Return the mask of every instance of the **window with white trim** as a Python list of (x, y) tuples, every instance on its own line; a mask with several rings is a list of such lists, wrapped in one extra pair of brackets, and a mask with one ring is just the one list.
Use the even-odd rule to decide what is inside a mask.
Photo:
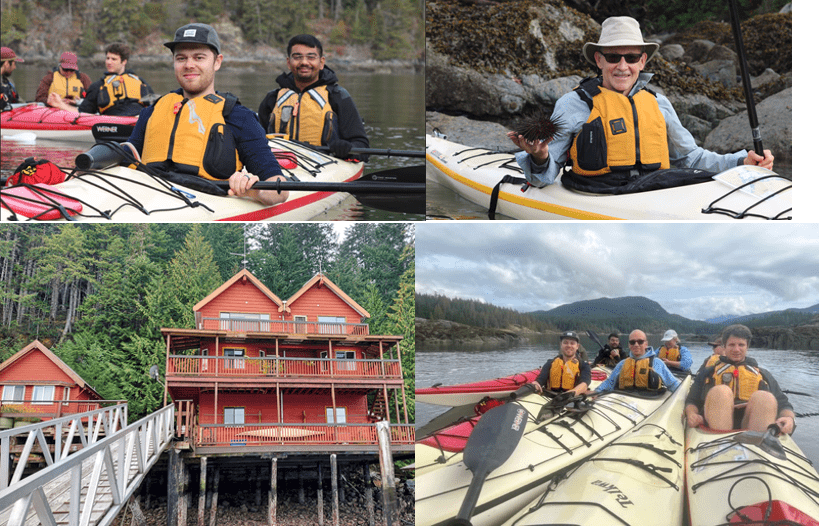
[(342, 424), (346, 423), (346, 407), (336, 407), (336, 417), (338, 418), (333, 418), (333, 407), (326, 407), (326, 415), (327, 423), (331, 424), (336, 423)]
[(344, 332), (343, 328), (346, 321), (346, 317), (324, 316), (318, 316), (319, 330), (319, 334), (343, 334)]
[(307, 315), (293, 315), (293, 319), (295, 327), (295, 332), (305, 334), (307, 333)]
[(224, 421), (225, 425), (244, 425), (245, 421), (245, 407), (224, 407)]
[(240, 369), (244, 369), (244, 361), (245, 349), (241, 348), (224, 348), (223, 351), (224, 356), (229, 357), (229, 356), (236, 357), (240, 357), (235, 359), (230, 360), (226, 360), (226, 366), (229, 368)]
[(24, 400), (25, 386), (21, 385), (7, 385), (3, 387), (2, 396), (2, 401), (20, 401)]
[(53, 385), (49, 386), (34, 386), (33, 390), (32, 399), (32, 403), (49, 403), (54, 401), (54, 386)]
[[(336, 364), (336, 370), (346, 370), (353, 371), (356, 369), (356, 365), (354, 361), (356, 357), (355, 351), (336, 351), (335, 356), (336, 360), (339, 360)], [(328, 351), (321, 351), (321, 358), (327, 359), (328, 355)], [(346, 362), (340, 360), (350, 360)]]
[(269, 332), (270, 313), (242, 313), (220, 312), (220, 329), (239, 332)]

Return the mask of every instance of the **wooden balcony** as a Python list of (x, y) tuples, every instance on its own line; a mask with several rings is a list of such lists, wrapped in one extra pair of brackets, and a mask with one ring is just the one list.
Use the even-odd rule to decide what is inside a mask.
[(77, 400), (41, 401), (33, 402), (29, 400), (7, 401), (0, 403), (0, 418), (7, 418), (19, 420), (25, 422), (54, 419), (69, 415), (93, 411), (127, 402), (123, 400)]
[[(201, 424), (195, 427), (195, 446), (198, 450), (204, 448), (215, 452), (223, 448), (235, 453), (250, 450), (254, 452), (276, 450), (309, 451), (313, 450), (326, 451), (332, 450), (345, 451), (369, 451), (377, 449), (378, 442), (375, 424), (298, 424), (260, 423), (237, 425), (213, 424)], [(390, 424), (391, 445), (394, 449), (410, 451), (414, 450), (415, 434), (415, 424)]]
[(399, 360), (362, 360), (306, 358), (283, 358), (267, 357), (263, 358), (233, 357), (224, 357), (171, 355), (168, 360), (166, 371), (166, 378), (181, 378), (185, 377), (229, 379), (264, 378), (268, 379), (289, 378), (316, 379), (401, 379), (401, 369)]
[(247, 333), (256, 332), (301, 335), (341, 335), (364, 336), (369, 335), (369, 324), (357, 323), (333, 323), (275, 320), (232, 320), (217, 318), (203, 318), (197, 329), (229, 331), (227, 332)]

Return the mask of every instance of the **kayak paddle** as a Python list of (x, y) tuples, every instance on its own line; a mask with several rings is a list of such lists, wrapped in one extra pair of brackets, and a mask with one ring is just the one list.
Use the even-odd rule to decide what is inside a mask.
[(752, 129), (752, 133), (755, 153), (764, 157), (764, 153), (758, 121), (756, 113), (744, 47), (742, 38), (736, 0), (729, 0), (730, 15), (733, 34), (738, 55), (741, 76), (749, 119), (750, 125)]
[(107, 123), (98, 123), (93, 125), (91, 130), (94, 138), (97, 142), (107, 141), (124, 142), (128, 140), (135, 126), (134, 125)]
[(507, 461), (515, 450), (524, 432), (528, 417), (526, 409), (516, 403), (509, 403), (494, 408), (483, 415), (474, 428), (464, 449), (463, 462), (474, 475), (460, 509), (455, 519), (449, 522), (449, 526), (471, 526), (470, 520), (483, 486), (488, 475)]

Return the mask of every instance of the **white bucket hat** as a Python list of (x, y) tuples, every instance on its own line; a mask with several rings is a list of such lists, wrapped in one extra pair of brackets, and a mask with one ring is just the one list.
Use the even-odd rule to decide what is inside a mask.
[(631, 17), (610, 17), (603, 21), (600, 37), (597, 43), (588, 42), (584, 44), (582, 52), (587, 61), (596, 66), (596, 62), (594, 58), (594, 53), (604, 47), (631, 46), (643, 46), (649, 61), (659, 48), (659, 44), (644, 42), (640, 30), (639, 22)]
[(678, 337), (677, 333), (673, 330), (667, 330), (664, 334), (663, 338), (660, 340), (663, 342), (669, 341), (673, 339)]

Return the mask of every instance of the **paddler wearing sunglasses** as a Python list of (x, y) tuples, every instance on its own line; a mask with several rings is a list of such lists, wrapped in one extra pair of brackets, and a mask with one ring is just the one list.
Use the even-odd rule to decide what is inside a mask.
[(663, 95), (650, 90), (647, 86), (653, 74), (642, 71), (658, 49), (660, 44), (643, 41), (638, 22), (631, 17), (612, 17), (604, 20), (598, 43), (587, 42), (583, 48), (583, 57), (601, 70), (600, 76), (586, 79), (573, 91), (557, 100), (551, 119), (561, 125), (562, 132), (550, 141), (530, 142), (511, 131), (508, 136), (522, 151), (515, 156), (530, 184), (540, 187), (552, 184), (569, 160), (573, 167), (564, 174), (563, 182), (576, 181), (576, 185), (606, 188), (621, 186), (641, 175), (668, 168), (696, 168), (712, 172), (720, 172), (742, 164), (758, 165), (772, 170), (774, 158), (767, 149), (763, 158), (752, 151), (742, 151), (730, 154), (718, 154), (699, 147), (690, 132), (683, 127), (669, 100)]
[(680, 383), (657, 355), (656, 351), (649, 345), (646, 334), (641, 330), (635, 330), (630, 333), (628, 341), (631, 356), (620, 361), (605, 381), (596, 388), (597, 393), (616, 389), (652, 392), (658, 392), (664, 388), (674, 391), (679, 387)]

